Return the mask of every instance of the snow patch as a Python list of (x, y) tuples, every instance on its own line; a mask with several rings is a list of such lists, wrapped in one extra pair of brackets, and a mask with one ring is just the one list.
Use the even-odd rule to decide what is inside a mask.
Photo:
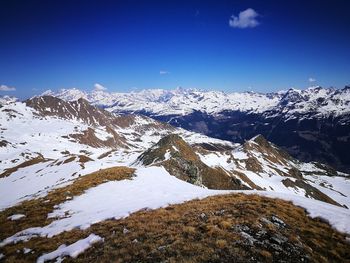
[(23, 248), (23, 253), (26, 254), (30, 253), (32, 250), (33, 249), (27, 248)]
[(171, 158), (171, 154), (169, 150), (168, 149), (164, 155), (164, 161), (169, 160)]
[(236, 152), (232, 152), (233, 157), (236, 159), (241, 160), (248, 159), (248, 156), (245, 152), (241, 151), (234, 151)]
[(102, 129), (95, 129), (94, 132), (96, 137), (101, 140), (104, 141), (108, 140), (107, 139), (112, 137), (112, 135), (104, 130)]
[(26, 216), (23, 214), (15, 214), (10, 216), (6, 219), (12, 220), (13, 221), (18, 220)]
[(75, 258), (96, 243), (104, 240), (99, 236), (94, 234), (90, 234), (87, 238), (83, 239), (80, 240), (68, 246), (64, 245), (64, 244), (60, 246), (56, 250), (46, 254), (44, 254), (37, 259), (37, 263), (43, 263), (46, 261), (52, 260), (57, 258), (61, 258), (65, 256), (69, 256), (73, 258)]

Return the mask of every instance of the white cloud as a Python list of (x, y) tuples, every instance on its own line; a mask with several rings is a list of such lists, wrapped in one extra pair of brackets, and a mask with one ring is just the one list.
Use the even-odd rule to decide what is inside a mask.
[(170, 72), (169, 71), (161, 70), (160, 70), (159, 74), (161, 75), (170, 74)]
[(311, 83), (314, 82), (316, 82), (316, 79), (311, 77), (307, 80)]
[(0, 91), (15, 91), (16, 89), (17, 88), (11, 87), (9, 87), (5, 85), (1, 85), (0, 87)]
[(229, 25), (232, 27), (237, 28), (251, 28), (255, 27), (259, 25), (259, 22), (257, 21), (257, 17), (260, 15), (254, 10), (255, 9), (249, 8), (245, 10), (240, 12), (238, 16), (239, 17), (232, 15), (229, 21)]
[(104, 91), (108, 89), (106, 88), (100, 84), (96, 83), (95, 85), (94, 83), (94, 90), (99, 91)]

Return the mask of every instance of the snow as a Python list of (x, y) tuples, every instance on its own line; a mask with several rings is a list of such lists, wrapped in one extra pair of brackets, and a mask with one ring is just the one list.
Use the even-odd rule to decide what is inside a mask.
[[(226, 93), (218, 91), (201, 91), (194, 89), (181, 89), (169, 90), (155, 89), (143, 90), (139, 92), (121, 93), (95, 92), (87, 93), (77, 91), (75, 88), (71, 90), (61, 90), (55, 93), (50, 91), (49, 94), (59, 97), (68, 101), (75, 100), (82, 96), (95, 105), (102, 105), (107, 106), (109, 111), (123, 111), (134, 112), (139, 110), (143, 110), (161, 115), (161, 114), (172, 115), (170, 114), (184, 115), (193, 112), (193, 110), (199, 110), (211, 113), (219, 112), (226, 109), (230, 109), (246, 111), (254, 111), (261, 112), (271, 108), (277, 104), (281, 95), (277, 94), (273, 97), (262, 94), (252, 92), (234, 93)], [(186, 104), (182, 103), (186, 100)]]
[[(80, 89), (73, 88), (71, 89), (61, 89), (60, 91), (61, 95), (65, 97), (67, 101), (77, 100), (81, 98), (87, 98), (87, 94), (85, 92), (78, 90)], [(56, 95), (54, 94), (56, 93), (51, 90), (47, 90), (41, 95), (51, 96)]]
[(23, 253), (26, 254), (30, 253), (32, 250), (33, 249), (27, 248), (23, 248)]
[(164, 155), (164, 161), (169, 160), (171, 157), (171, 151), (170, 153), (169, 148)]
[(296, 194), (298, 194), (302, 195), (304, 193), (300, 192), (296, 192), (295, 193), (294, 188), (286, 188), (282, 182), (282, 180), (288, 178), (292, 180), (294, 180), (294, 178), (290, 177), (284, 177), (277, 175), (271, 175), (264, 173), (255, 173), (251, 171), (247, 171), (241, 170), (237, 170), (243, 173), (255, 184), (268, 191), (284, 192), (288, 193), (288, 191), (292, 191)]
[(13, 221), (18, 220), (26, 216), (23, 214), (15, 214), (10, 216), (6, 219), (12, 220)]
[(316, 173), (318, 172), (322, 172), (323, 170), (317, 167), (316, 166), (315, 164), (311, 163), (301, 163), (297, 166), (299, 166), (299, 169), (305, 172), (312, 172)]
[(106, 131), (102, 129), (95, 129), (94, 132), (96, 137), (101, 140), (103, 141), (107, 140), (107, 139), (112, 137), (112, 135)]
[(242, 151), (237, 151), (232, 153), (234, 158), (240, 160), (248, 159), (248, 157), (246, 153)]
[(0, 96), (0, 105), (4, 105), (16, 102), (17, 101), (19, 100), (15, 97), (10, 96), (6, 95), (4, 96)]
[(232, 142), (214, 138), (201, 134), (192, 132), (190, 132), (181, 128), (178, 128), (172, 132), (178, 134), (189, 144), (199, 144), (203, 143), (226, 146), (231, 147), (233, 148), (237, 145), (233, 143)]
[(197, 155), (199, 156), (202, 162), (209, 166), (213, 167), (220, 166), (227, 169), (233, 169), (234, 167), (232, 166), (233, 164), (230, 165), (229, 160), (230, 157), (231, 156), (218, 153), (200, 154), (199, 152)]
[(59, 246), (56, 250), (46, 254), (44, 254), (37, 259), (37, 263), (43, 263), (47, 261), (66, 256), (71, 256), (69, 257), (75, 258), (96, 243), (104, 240), (99, 236), (94, 234), (90, 234), (87, 238), (83, 239), (80, 240), (68, 246), (64, 245)]
[(179, 151), (173, 144), (172, 147), (176, 152), (180, 152)]

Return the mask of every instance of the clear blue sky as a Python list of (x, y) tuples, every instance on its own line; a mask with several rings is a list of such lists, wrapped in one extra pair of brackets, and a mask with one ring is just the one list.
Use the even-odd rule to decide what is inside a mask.
[[(0, 84), (17, 90), (1, 93), (23, 97), (38, 94), (47, 89), (76, 88), (90, 91), (95, 83), (99, 83), (112, 91), (128, 91), (132, 89), (157, 88), (171, 89), (176, 87), (210, 89), (233, 91), (253, 90), (263, 92), (269, 92), (292, 87), (304, 88), (310, 85), (334, 86), (340, 88), (350, 83), (350, 1), (260, 1), (95, 1), (61, 0), (33, 1), (1, 0), (0, 6)], [(251, 27), (241, 28), (247, 25), (243, 16), (239, 20), (239, 13), (249, 8), (253, 9), (257, 15), (250, 17)], [(238, 25), (228, 25), (232, 15), (236, 16)], [(309, 77), (316, 80), (310, 84)], [(164, 70), (168, 74), (159, 74)]]

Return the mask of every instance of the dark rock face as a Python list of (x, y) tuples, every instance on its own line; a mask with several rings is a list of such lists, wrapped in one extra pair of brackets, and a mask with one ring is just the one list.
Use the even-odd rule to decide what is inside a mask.
[(282, 113), (276, 112), (270, 112), (262, 114), (251, 113), (247, 113), (236, 111), (226, 111), (216, 115), (211, 115), (201, 112), (196, 111), (188, 115), (182, 116), (150, 116), (158, 120), (169, 122), (169, 124), (189, 130), (202, 133), (212, 137), (227, 140), (234, 142), (241, 143), (259, 134), (263, 135), (265, 138), (285, 150), (294, 157), (305, 162), (315, 161), (327, 164), (341, 171), (350, 172), (350, 156), (347, 151), (350, 147), (350, 115), (344, 115), (337, 117), (317, 118), (312, 116), (312, 112), (307, 115), (297, 116), (293, 119), (287, 119)]

